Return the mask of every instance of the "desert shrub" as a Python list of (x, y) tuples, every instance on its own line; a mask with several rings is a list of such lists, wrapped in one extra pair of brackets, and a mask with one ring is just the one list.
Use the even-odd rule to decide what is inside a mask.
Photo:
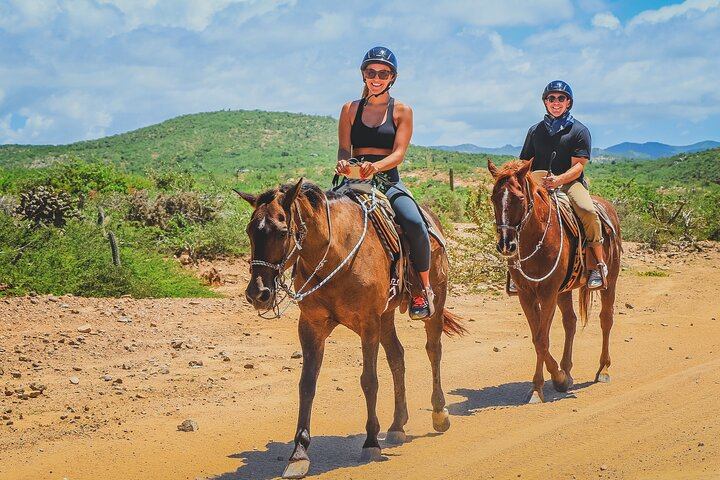
[(167, 192), (182, 191), (189, 191), (194, 189), (197, 185), (196, 181), (191, 172), (186, 170), (180, 171), (173, 169), (148, 169), (147, 175), (157, 189)]
[(30, 228), (30, 222), (19, 220), (0, 214), (0, 277), (4, 286), (0, 294), (21, 295), (31, 291), (47, 294), (70, 294), (97, 297), (131, 295), (136, 298), (147, 297), (168, 297), (213, 296), (212, 292), (201, 286), (199, 280), (181, 270), (177, 264), (162, 257), (156, 250), (143, 231), (123, 224), (111, 225), (118, 239), (122, 267), (113, 266), (110, 245), (101, 228), (93, 222), (70, 218), (64, 228)]
[(698, 240), (711, 239), (720, 233), (720, 192), (701, 188), (688, 188), (684, 187), (662, 188), (638, 183), (633, 179), (610, 178), (592, 186), (593, 193), (597, 193), (612, 202), (616, 208), (621, 222), (621, 230), (625, 239), (644, 243), (655, 249), (667, 244), (680, 242), (693, 244)]
[(249, 220), (250, 210), (243, 202), (233, 201), (227, 203), (225, 208), (214, 220), (200, 224), (183, 225), (173, 221), (169, 223), (168, 228), (158, 233), (158, 243), (163, 250), (175, 255), (186, 252), (195, 260), (220, 258), (244, 255), (249, 252), (249, 241), (244, 229)]
[(54, 164), (52, 166), (35, 171), (33, 175), (21, 181), (19, 188), (25, 190), (41, 186), (46, 186), (67, 192), (72, 196), (91, 195), (110, 192), (125, 192), (132, 187), (143, 182), (139, 179), (132, 179), (128, 176), (118, 171), (117, 167), (110, 163), (95, 161), (87, 162), (74, 158), (68, 161)]
[(56, 191), (53, 187), (41, 185), (32, 188), (20, 194), (19, 204), (15, 209), (15, 213), (23, 219), (28, 220), (34, 224), (49, 225), (60, 227), (64, 226), (67, 220), (79, 216), (78, 204), (78, 200), (72, 198), (69, 193), (62, 191)]
[(461, 189), (451, 190), (446, 182), (431, 180), (413, 187), (412, 190), (417, 199), (418, 203), (428, 207), (439, 217), (444, 228), (448, 230), (452, 228), (452, 222), (459, 222), (465, 220), (465, 206), (467, 195), (467, 189)]
[(470, 190), (465, 210), (468, 217), (475, 224), (474, 228), (465, 231), (463, 235), (458, 234), (451, 237), (457, 244), (448, 250), (451, 264), (451, 279), (454, 284), (463, 284), (472, 290), (481, 287), (485, 284), (492, 283), (498, 284), (504, 280), (507, 267), (506, 262), (499, 254), (495, 247), (495, 224), (493, 210), (489, 197), (487, 186), (481, 186), (476, 190)]
[(12, 215), (16, 210), (18, 206), (16, 198), (12, 196), (0, 196), (0, 214), (8, 215)]
[(133, 193), (130, 197), (128, 219), (137, 221), (147, 226), (153, 226), (165, 230), (169, 230), (186, 227), (190, 225), (207, 223), (215, 219), (221, 205), (218, 197), (197, 192), (180, 192), (173, 194), (160, 194), (154, 201), (150, 201), (147, 190), (140, 190)]

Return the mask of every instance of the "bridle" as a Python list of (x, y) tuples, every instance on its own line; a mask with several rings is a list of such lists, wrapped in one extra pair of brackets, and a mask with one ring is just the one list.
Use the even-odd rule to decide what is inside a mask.
[[(268, 310), (257, 313), (262, 319), (280, 318), (292, 303), (298, 303), (328, 282), (353, 256), (357, 252), (365, 237), (367, 231), (369, 214), (378, 206), (374, 188), (370, 198), (360, 202), (364, 215), (364, 222), (362, 234), (354, 247), (337, 267), (321, 281), (308, 291), (303, 291), (321, 268), (327, 263), (327, 258), (332, 242), (332, 226), (328, 199), (323, 191), (328, 229), (328, 240), (325, 253), (305, 282), (296, 292), (289, 285), (294, 284), (297, 262), (300, 258), (299, 253), (292, 263), (293, 269), (289, 283), (285, 278), (285, 274), (289, 266), (287, 265), (294, 253), (302, 250), (302, 243), (307, 237), (308, 229), (302, 217), (299, 206), (294, 199), (291, 209), (291, 216), (289, 228), (292, 232), (293, 246), (280, 262), (276, 264), (260, 260), (251, 260), (249, 265), (267, 267), (277, 271), (274, 281), (273, 300), (272, 306)], [(293, 205), (297, 216), (297, 222), (293, 221)], [(277, 293), (282, 290), (286, 295), (279, 299)], [(296, 233), (292, 227), (293, 223), (299, 224)], [(290, 298), (286, 305), (281, 309), (281, 304)]]
[(514, 231), (518, 237), (518, 243), (519, 241), (519, 236), (520, 232), (525, 225), (527, 221), (532, 213), (534, 208), (534, 197), (530, 189), (529, 185), (529, 181), (525, 178), (523, 193), (527, 190), (528, 205), (525, 211), (524, 215), (517, 225), (497, 224), (496, 222), (496, 231), (500, 234), (503, 230), (507, 230)]
[[(293, 216), (291, 210), (291, 217), (289, 229), (292, 233), (292, 239), (294, 243), (293, 247), (284, 257), (280, 262), (275, 264), (260, 260), (250, 260), (250, 266), (262, 266), (277, 270), (280, 275), (286, 270), (285, 265), (296, 250), (302, 250), (302, 244), (307, 236), (308, 229), (301, 216), (299, 208), (296, 203), (293, 202), (297, 212), (298, 224), (299, 225), (297, 231), (292, 228), (293, 222)], [(329, 211), (328, 213), (328, 222), (329, 220)]]
[(545, 276), (538, 278), (531, 277), (522, 270), (521, 263), (530, 259), (541, 249), (550, 226), (552, 215), (552, 205), (549, 209), (548, 216), (542, 236), (531, 253), (525, 257), (521, 257), (520, 250), (521, 243), (520, 233), (530, 217), (534, 208), (534, 194), (530, 186), (529, 181), (526, 176), (523, 186), (523, 193), (527, 195), (528, 201), (528, 205), (524, 215), (517, 225), (496, 224), (496, 230), (500, 236), (502, 231), (507, 230), (514, 231), (517, 238), (517, 250), (513, 257), (513, 261), (509, 264), (510, 268), (517, 269), (526, 280), (537, 283), (549, 278), (555, 271), (559, 263), (563, 248), (564, 235), (557, 193), (557, 188), (551, 191), (554, 200), (560, 231), (560, 248), (554, 264), (551, 270)]

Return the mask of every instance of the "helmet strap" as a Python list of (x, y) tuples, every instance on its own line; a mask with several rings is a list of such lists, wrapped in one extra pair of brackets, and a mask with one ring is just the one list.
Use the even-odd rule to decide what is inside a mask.
[[(394, 77), (393, 79), (387, 86), (384, 90), (376, 94), (368, 94), (367, 98), (366, 96), (364, 106), (365, 104), (366, 106), (369, 101), (370, 97), (378, 97), (389, 91), (390, 89), (393, 85), (395, 81)], [(363, 75), (363, 81), (365, 86), (367, 86), (366, 81), (368, 80), (366, 80)], [(392, 76), (395, 77), (396, 74)]]

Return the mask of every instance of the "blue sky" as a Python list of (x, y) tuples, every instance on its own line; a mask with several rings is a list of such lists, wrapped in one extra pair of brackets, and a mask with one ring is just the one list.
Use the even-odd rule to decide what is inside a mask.
[(385, 1), (273, 0), (0, 0), (0, 144), (63, 144), (126, 132), (183, 114), (226, 109), (255, 109), (337, 116), (343, 102), (359, 97), (362, 85), (358, 66), (366, 49), (385, 44), (397, 54), (400, 71), (393, 95), (413, 107), (415, 126), (412, 142), (421, 145), (472, 143), (490, 147), (522, 143), (528, 127), (540, 120), (545, 111), (539, 98), (544, 84), (559, 77), (572, 85), (576, 99), (573, 114), (591, 129), (595, 147), (605, 147), (624, 141), (658, 141), (679, 146), (720, 137), (720, 0), (654, 1), (565, 0), (505, 0), (501, 2), (415, 0)]

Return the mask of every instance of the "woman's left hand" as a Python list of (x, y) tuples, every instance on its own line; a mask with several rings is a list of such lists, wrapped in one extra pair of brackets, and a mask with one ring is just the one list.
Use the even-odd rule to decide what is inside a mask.
[(368, 178), (374, 175), (379, 172), (378, 168), (374, 163), (365, 161), (360, 164), (360, 171), (363, 178)]

